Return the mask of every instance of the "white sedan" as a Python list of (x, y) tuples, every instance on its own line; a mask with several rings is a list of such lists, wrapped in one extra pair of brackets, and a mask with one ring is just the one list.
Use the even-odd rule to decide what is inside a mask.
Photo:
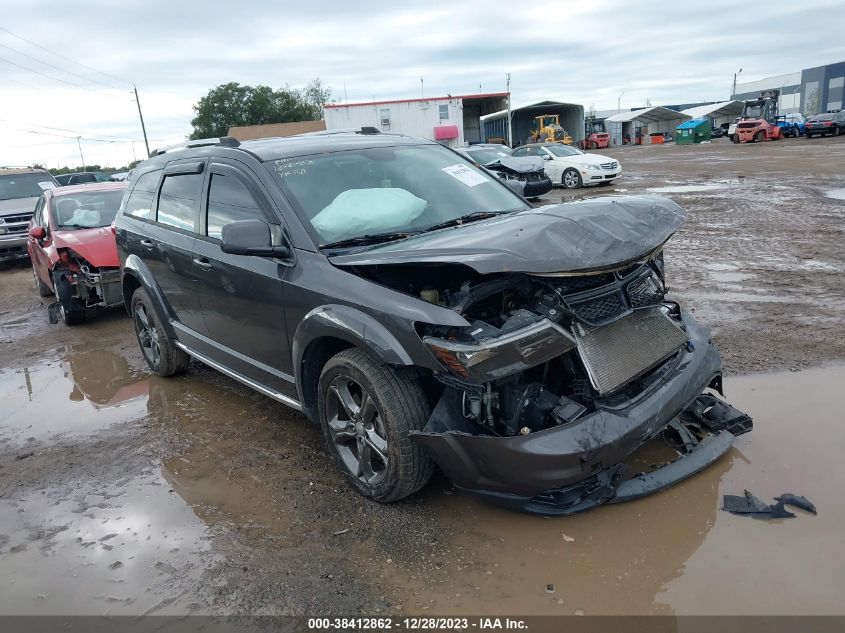
[(545, 171), (555, 185), (561, 185), (566, 188), (573, 189), (588, 185), (608, 185), (619, 177), (622, 173), (621, 165), (617, 160), (603, 155), (584, 152), (574, 147), (560, 143), (541, 143), (523, 145), (513, 151), (513, 157), (538, 156), (545, 160)]

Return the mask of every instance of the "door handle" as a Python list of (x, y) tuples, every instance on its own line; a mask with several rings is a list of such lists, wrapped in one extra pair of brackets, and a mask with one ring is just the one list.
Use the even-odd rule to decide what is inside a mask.
[(146, 239), (140, 241), (141, 246), (149, 250), (152, 250), (155, 246), (154, 242), (150, 240)]
[(203, 270), (207, 271), (213, 269), (213, 264), (205, 258), (194, 258), (193, 261), (197, 266)]

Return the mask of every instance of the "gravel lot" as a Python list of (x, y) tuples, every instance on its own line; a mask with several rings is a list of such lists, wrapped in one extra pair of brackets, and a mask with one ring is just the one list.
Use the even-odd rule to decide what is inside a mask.
[[(602, 152), (621, 160), (626, 173), (614, 187), (577, 193), (554, 191), (546, 202), (587, 196), (651, 192), (670, 196), (689, 211), (689, 219), (666, 249), (667, 273), (673, 296), (711, 326), (724, 358), (729, 399), (755, 417), (755, 432), (740, 438), (728, 456), (699, 476), (654, 497), (566, 519), (544, 520), (485, 506), (454, 492), (442, 477), (412, 499), (388, 507), (366, 502), (347, 489), (324, 450), (318, 430), (298, 414), (197, 363), (177, 379), (149, 376), (124, 313), (115, 311), (73, 328), (49, 324), (26, 261), (0, 271), (0, 614), (156, 614), (557, 613), (844, 613), (845, 559), (841, 544), (845, 481), (840, 407), (834, 396), (845, 380), (845, 248), (845, 139), (797, 139), (738, 146), (722, 140), (699, 146), (653, 146)], [(765, 523), (720, 512), (721, 495), (746, 489), (764, 498), (788, 491), (806, 495), (819, 506), (820, 515)]]

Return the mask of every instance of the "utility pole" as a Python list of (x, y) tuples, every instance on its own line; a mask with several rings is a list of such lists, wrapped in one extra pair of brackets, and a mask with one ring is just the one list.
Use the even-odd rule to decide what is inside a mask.
[(742, 73), (742, 68), (741, 67), (738, 71), (734, 73), (732, 87), (732, 91), (730, 97), (732, 100), (736, 93), (736, 89), (737, 79), (738, 75)]
[(626, 93), (625, 92), (624, 90), (618, 97), (617, 102), (617, 113), (621, 112), (621, 100), (622, 96)]
[(507, 72), (506, 77), (506, 89), (508, 102), (507, 117), (507, 133), (508, 143), (510, 147), (513, 147), (512, 131), (511, 106), (511, 95), (510, 90), (511, 74)]
[(83, 172), (86, 171), (84, 157), (82, 152), (81, 143), (81, 137), (77, 135), (77, 139), (80, 156), (81, 160), (82, 170)]
[(138, 94), (137, 87), (133, 84), (134, 93), (139, 115), (147, 153), (148, 158), (151, 152), (150, 151), (143, 117), (142, 113)]

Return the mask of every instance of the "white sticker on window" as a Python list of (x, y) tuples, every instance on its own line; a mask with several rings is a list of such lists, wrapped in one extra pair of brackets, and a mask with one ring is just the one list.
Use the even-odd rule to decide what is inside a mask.
[(42, 189), (42, 191), (50, 190), (55, 188), (55, 184), (53, 182), (47, 181), (43, 181), (45, 182), (37, 182), (38, 186)]
[(443, 168), (441, 170), (459, 180), (469, 187), (473, 187), (477, 185), (489, 182), (487, 178), (471, 169), (466, 165), (459, 164)]

